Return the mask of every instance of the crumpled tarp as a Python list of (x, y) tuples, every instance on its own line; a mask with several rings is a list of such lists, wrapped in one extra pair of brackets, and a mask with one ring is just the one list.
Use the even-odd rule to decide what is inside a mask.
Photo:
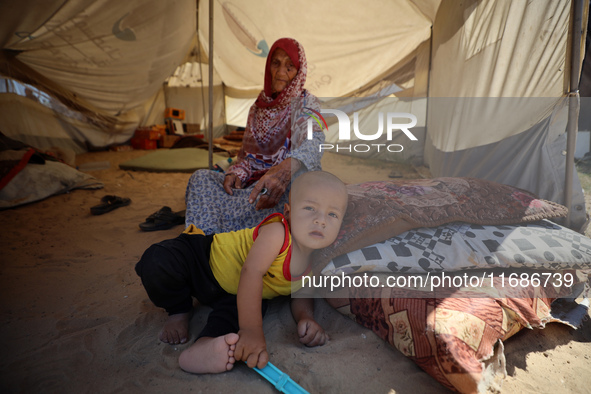
[(69, 165), (57, 160), (46, 160), (43, 154), (35, 149), (5, 136), (0, 133), (0, 209), (5, 209), (41, 200), (50, 196), (68, 192), (75, 189), (96, 189), (104, 187), (104, 184), (92, 176), (79, 171)]

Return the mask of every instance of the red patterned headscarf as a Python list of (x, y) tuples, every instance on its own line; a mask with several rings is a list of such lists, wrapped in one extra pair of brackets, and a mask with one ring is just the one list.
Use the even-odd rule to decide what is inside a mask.
[[(290, 121), (291, 111), (290, 105), (293, 99), (301, 97), (306, 79), (307, 73), (307, 64), (304, 49), (297, 41), (291, 38), (281, 38), (275, 42), (271, 48), (267, 57), (265, 72), (264, 88), (259, 95), (254, 106), (254, 111), (251, 111), (250, 128), (252, 133), (259, 143), (265, 143), (287, 125)], [(272, 56), (274, 51), (279, 48), (283, 49), (287, 53), (294, 65), (298, 70), (295, 76), (287, 87), (282, 90), (277, 97), (273, 99), (272, 94), (272, 77), (270, 67)]]

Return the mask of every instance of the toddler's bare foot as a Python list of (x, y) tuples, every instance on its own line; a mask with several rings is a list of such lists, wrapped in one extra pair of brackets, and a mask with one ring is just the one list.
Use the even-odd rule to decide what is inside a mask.
[(182, 352), (179, 358), (179, 364), (182, 369), (188, 372), (201, 374), (208, 373), (219, 373), (231, 370), (234, 366), (235, 360), (234, 356), (235, 346), (239, 338), (234, 332), (223, 336), (213, 338), (211, 337), (203, 337), (199, 339), (188, 349)]
[(190, 313), (182, 313), (178, 314), (170, 315), (165, 323), (163, 328), (159, 334), (159, 338), (162, 342), (170, 344), (183, 344), (187, 342), (189, 338), (189, 323)]

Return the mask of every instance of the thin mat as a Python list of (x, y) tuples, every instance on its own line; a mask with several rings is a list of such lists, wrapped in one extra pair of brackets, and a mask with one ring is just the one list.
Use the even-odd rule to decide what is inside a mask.
[[(140, 157), (122, 163), (118, 166), (124, 170), (148, 171), (161, 172), (193, 172), (199, 169), (205, 169), (209, 168), (209, 158), (207, 150), (195, 148), (180, 148), (178, 149), (160, 149)], [(227, 158), (224, 156), (213, 154), (213, 164)]]

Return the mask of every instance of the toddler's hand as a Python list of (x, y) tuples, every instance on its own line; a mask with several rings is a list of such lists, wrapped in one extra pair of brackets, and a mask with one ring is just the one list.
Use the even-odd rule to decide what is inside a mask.
[(319, 346), (323, 345), (330, 339), (322, 327), (313, 319), (302, 319), (298, 322), (297, 329), (299, 338), (301, 343), (309, 347)]
[(234, 356), (237, 361), (245, 361), (250, 368), (258, 367), (259, 369), (264, 368), (269, 360), (269, 356), (266, 347), (266, 342), (262, 330), (250, 329), (246, 329), (238, 331), (239, 338), (234, 352)]

